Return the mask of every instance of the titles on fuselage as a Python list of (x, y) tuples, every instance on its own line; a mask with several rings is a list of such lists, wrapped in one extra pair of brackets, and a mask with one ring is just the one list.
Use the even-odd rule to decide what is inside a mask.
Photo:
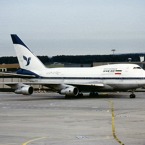
[(122, 72), (122, 70), (118, 70), (117, 68), (105, 68), (104, 67), (103, 72)]

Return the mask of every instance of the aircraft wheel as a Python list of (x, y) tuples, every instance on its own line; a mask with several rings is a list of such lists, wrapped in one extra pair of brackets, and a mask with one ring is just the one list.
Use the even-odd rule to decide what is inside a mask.
[(83, 93), (79, 93), (76, 97), (76, 98), (79, 97), (83, 97)]
[(99, 95), (97, 92), (91, 92), (89, 96), (95, 97)]
[(131, 94), (130, 97), (131, 98), (136, 98), (135, 94)]
[(65, 99), (72, 99), (74, 97), (67, 95), (65, 95)]

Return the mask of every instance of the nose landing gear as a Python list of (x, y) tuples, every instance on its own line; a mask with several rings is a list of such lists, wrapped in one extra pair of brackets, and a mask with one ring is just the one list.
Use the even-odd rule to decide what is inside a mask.
[(136, 95), (134, 93), (135, 90), (132, 90), (132, 93), (130, 94), (130, 98), (136, 98)]

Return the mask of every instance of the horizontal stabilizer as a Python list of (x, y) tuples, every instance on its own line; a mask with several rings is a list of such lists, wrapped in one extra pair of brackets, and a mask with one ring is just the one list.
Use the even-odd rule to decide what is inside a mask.
[(35, 78), (37, 76), (33, 75), (25, 75), (13, 73), (2, 73), (1, 71), (0, 76), (1, 77), (2, 77), (15, 78), (13, 77), (17, 78)]

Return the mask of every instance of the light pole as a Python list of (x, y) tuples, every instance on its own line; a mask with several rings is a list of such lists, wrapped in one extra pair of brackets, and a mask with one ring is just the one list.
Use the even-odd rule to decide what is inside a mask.
[(114, 49), (110, 50), (113, 52), (113, 56), (116, 50)]

